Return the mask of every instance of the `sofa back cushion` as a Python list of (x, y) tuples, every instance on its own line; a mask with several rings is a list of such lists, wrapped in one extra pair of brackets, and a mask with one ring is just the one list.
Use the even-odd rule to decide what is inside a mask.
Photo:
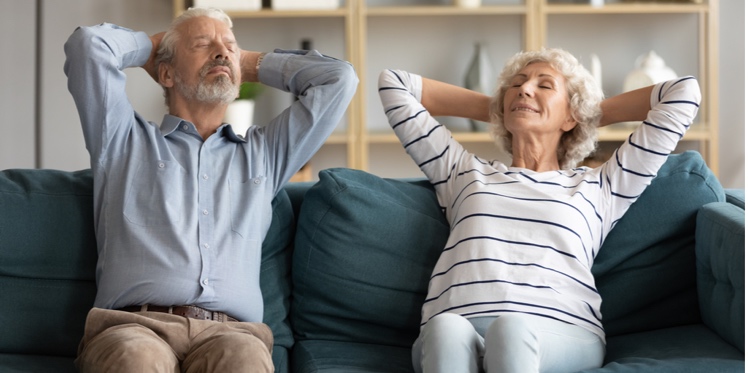
[[(432, 268), (446, 241), (449, 229), (429, 184), (425, 181), (386, 180), (361, 171), (335, 169), (320, 172), (320, 181), (306, 193), (299, 216), (293, 261), (293, 296), (292, 319), (296, 336), (300, 339), (316, 339), (409, 346), (417, 335), (420, 321), (420, 310)], [(697, 152), (688, 152), (678, 155), (671, 155), (652, 183), (608, 236), (592, 268), (602, 300), (603, 324), (609, 336), (700, 322), (695, 281), (694, 237), (696, 213), (703, 204), (724, 199), (723, 189)]]
[(320, 180), (305, 195), (298, 220), (293, 259), (293, 293), (292, 322), (297, 339), (343, 341), (410, 347), (419, 333), (420, 311), (432, 269), (446, 241), (449, 229), (431, 186), (425, 181), (388, 180), (360, 171), (345, 169), (332, 169), (319, 172)]
[(274, 338), (273, 359), (277, 373), (286, 371), (289, 364), (288, 357), (288, 350), (292, 347), (294, 342), (289, 321), (291, 286), (291, 260), (295, 223), (293, 209), (288, 195), (283, 188), (272, 201), (273, 211), (272, 221), (262, 247), (262, 257), (260, 277), (260, 284), (263, 296), (264, 308), (264, 322), (272, 329)]
[(601, 312), (606, 333), (610, 336), (701, 322), (696, 289), (695, 233), (697, 213), (700, 207), (707, 203), (724, 200), (724, 192), (717, 179), (707, 167), (699, 153), (689, 151), (684, 153), (670, 156), (650, 185), (608, 235), (595, 261), (592, 271), (603, 300)]
[(48, 170), (0, 170), (0, 273), (0, 286), (2, 293), (0, 320), (4, 332), (0, 333), (0, 353), (15, 353), (75, 356), (88, 310), (92, 307), (95, 294), (95, 269), (97, 258), (96, 243), (93, 229), (92, 180), (90, 171), (68, 172)]
[[(93, 215), (93, 178), (90, 170), (71, 172), (52, 170), (0, 170), (0, 286), (3, 290), (0, 314), (3, 331), (0, 335), (0, 353), (15, 353), (66, 356), (75, 356), (84, 328), (86, 315), (93, 305), (96, 290), (95, 277), (97, 255)], [(287, 364), (287, 350), (293, 346), (293, 338), (288, 319), (291, 289), (290, 264), (294, 227), (294, 213), (287, 192), (283, 189), (273, 201), (273, 219), (266, 239), (263, 243), (261, 282), (265, 305), (264, 320), (273, 330), (275, 339), (274, 358), (280, 365)]]

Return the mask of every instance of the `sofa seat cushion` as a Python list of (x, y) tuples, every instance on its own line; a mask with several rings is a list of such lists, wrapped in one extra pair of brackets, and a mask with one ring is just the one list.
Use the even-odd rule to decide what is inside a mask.
[(51, 372), (60, 373), (77, 373), (74, 363), (74, 357), (68, 357), (49, 356), (37, 355), (10, 354), (0, 353), (0, 370), (4, 373), (47, 373)]
[(320, 180), (305, 195), (298, 221), (293, 258), (293, 290), (292, 323), (298, 340), (323, 340), (368, 343), (410, 348), (419, 331), (420, 313), (431, 272), (447, 238), (449, 228), (430, 185), (423, 180), (413, 182), (383, 179), (362, 171), (347, 169), (331, 169), (320, 172)]
[(695, 233), (697, 212), (704, 204), (725, 200), (724, 192), (717, 179), (707, 167), (699, 153), (688, 151), (681, 154), (670, 156), (650, 185), (608, 235), (592, 267), (598, 289), (603, 300), (601, 309), (607, 337), (701, 322), (696, 287)]
[(296, 344), (293, 353), (293, 371), (299, 373), (315, 373), (320, 372), (335, 373), (412, 373), (411, 349), (407, 347), (399, 347), (347, 342), (325, 341), (302, 341)]
[(608, 338), (607, 351), (603, 368), (584, 371), (586, 373), (640, 372), (669, 372), (673, 373), (690, 372), (744, 372), (744, 354), (725, 341), (703, 324), (689, 325), (618, 336)]

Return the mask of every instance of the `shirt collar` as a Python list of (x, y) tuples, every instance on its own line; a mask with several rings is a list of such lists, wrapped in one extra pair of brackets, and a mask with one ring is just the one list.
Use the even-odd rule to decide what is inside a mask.
[(188, 123), (187, 122), (178, 117), (169, 114), (165, 114), (160, 127), (160, 130), (164, 137), (168, 136), (177, 129), (182, 122)]
[[(168, 136), (179, 128), (180, 125), (189, 125), (194, 127), (194, 124), (176, 116), (168, 114), (165, 114), (160, 127), (162, 133), (164, 137)], [(241, 136), (237, 135), (230, 124), (224, 123), (218, 128), (217, 132), (231, 141), (237, 143), (245, 143), (248, 141)]]

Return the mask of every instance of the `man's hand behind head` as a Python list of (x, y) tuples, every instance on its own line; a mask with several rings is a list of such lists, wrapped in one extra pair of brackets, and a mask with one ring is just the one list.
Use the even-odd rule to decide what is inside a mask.
[(165, 33), (166, 32), (161, 32), (150, 36), (152, 44), (152, 48), (150, 56), (146, 64), (142, 66), (146, 71), (157, 83), (159, 82), (158, 75), (158, 67), (155, 62), (158, 49)]

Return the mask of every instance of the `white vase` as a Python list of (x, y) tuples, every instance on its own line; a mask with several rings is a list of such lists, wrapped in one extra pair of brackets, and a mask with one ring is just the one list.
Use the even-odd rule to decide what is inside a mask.
[(677, 74), (670, 68), (666, 65), (664, 60), (658, 55), (653, 50), (648, 53), (640, 56), (636, 60), (636, 68), (626, 76), (623, 89), (625, 92), (655, 84), (660, 82), (677, 78)]
[(253, 11), (261, 9), (262, 4), (261, 0), (194, 0), (194, 6), (198, 8), (206, 8), (211, 7), (221, 9), (225, 11)]
[(339, 0), (271, 0), (271, 5), (272, 9), (277, 10), (314, 10), (335, 9), (339, 7)]
[(231, 125), (235, 133), (240, 136), (244, 137), (251, 124), (252, 124), (254, 111), (255, 101), (243, 99), (244, 100), (236, 100), (228, 105), (223, 121)]
[[(492, 65), (485, 47), (480, 43), (476, 43), (474, 49), (474, 53), (464, 79), (464, 84), (465, 88), (492, 96), (495, 84), (495, 75)], [(472, 131), (485, 131), (488, 125), (487, 123), (478, 121), (470, 120)]]
[(468, 8), (475, 8), (480, 7), (481, 3), (481, 0), (454, 0), (454, 4), (459, 7)]

